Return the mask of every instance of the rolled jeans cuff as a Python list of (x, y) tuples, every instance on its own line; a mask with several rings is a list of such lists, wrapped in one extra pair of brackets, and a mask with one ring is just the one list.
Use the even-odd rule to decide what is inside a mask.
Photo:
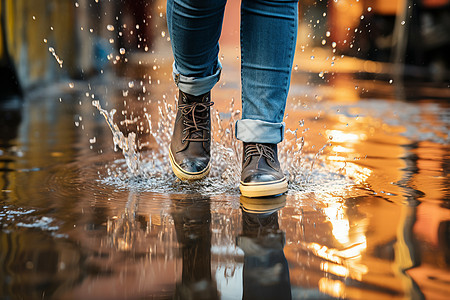
[(276, 144), (280, 142), (284, 139), (284, 133), (285, 123), (273, 123), (259, 120), (247, 119), (237, 120), (235, 128), (236, 134), (236, 138), (244, 142), (249, 143), (267, 143)]
[(177, 69), (175, 63), (173, 63), (173, 77), (174, 81), (180, 90), (185, 93), (195, 96), (198, 96), (206, 93), (210, 91), (219, 80), (222, 68), (220, 61), (217, 61), (217, 68), (214, 74), (209, 76), (200, 78), (196, 77), (190, 77), (182, 75)]

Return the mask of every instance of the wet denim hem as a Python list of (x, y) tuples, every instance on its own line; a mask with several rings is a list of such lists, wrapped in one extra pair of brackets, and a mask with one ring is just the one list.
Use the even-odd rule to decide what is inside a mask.
[(200, 78), (196, 77), (190, 77), (182, 75), (177, 69), (174, 61), (173, 66), (173, 77), (174, 81), (180, 90), (185, 93), (192, 95), (197, 96), (204, 94), (210, 91), (219, 80), (220, 78), (222, 66), (219, 60), (216, 65), (218, 66), (215, 73), (209, 76)]
[(243, 119), (236, 122), (235, 130), (236, 138), (244, 142), (249, 143), (267, 143), (276, 144), (280, 142), (284, 139), (284, 133), (285, 123), (273, 123), (260, 120), (247, 119)]

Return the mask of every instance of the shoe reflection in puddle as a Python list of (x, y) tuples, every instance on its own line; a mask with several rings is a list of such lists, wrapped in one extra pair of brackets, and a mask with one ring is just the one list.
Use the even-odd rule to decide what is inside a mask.
[(210, 201), (209, 197), (198, 195), (175, 195), (172, 198), (172, 207), (171, 212), (174, 222), (178, 242), (181, 246), (182, 264), (182, 281), (177, 283), (174, 299), (219, 299), (219, 296), (216, 283), (212, 278), (211, 273), (211, 222)]
[(285, 233), (279, 229), (278, 218), (278, 211), (285, 205), (286, 199), (286, 195), (276, 197), (254, 198), (249, 198), (242, 196), (240, 198), (242, 213), (242, 234), (237, 237), (237, 246), (241, 248), (244, 252), (243, 283), (243, 299), (291, 299), (291, 289), (288, 265), (283, 250), (285, 243)]

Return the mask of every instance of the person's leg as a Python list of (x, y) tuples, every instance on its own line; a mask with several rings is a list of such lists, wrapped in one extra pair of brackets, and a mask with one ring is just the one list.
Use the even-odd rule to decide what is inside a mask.
[[(287, 182), (282, 173), (278, 162), (276, 144), (282, 141), (284, 134), (284, 126), (283, 119), (286, 101), (290, 83), (290, 78), (296, 42), (298, 15), (297, 1), (269, 0), (243, 0), (241, 6), (241, 70), (242, 92), (242, 119), (236, 123), (236, 137), (244, 143), (244, 163), (241, 181), (241, 191), (244, 195), (252, 197), (273, 195), (287, 190)], [(260, 160), (261, 156), (267, 159)]]
[(176, 176), (183, 180), (194, 180), (203, 178), (210, 172), (210, 143), (211, 139), (210, 112), (210, 106), (214, 103), (210, 102), (210, 91), (220, 78), (221, 67), (218, 57), (219, 46), (218, 41), (220, 36), (226, 0), (167, 0), (167, 20), (175, 61), (173, 65), (173, 77), (180, 91), (178, 102), (178, 109), (171, 143), (169, 151), (172, 168)]
[(173, 71), (174, 81), (182, 92), (192, 95), (197, 96), (208, 93), (219, 79), (221, 69), (221, 65), (218, 59), (219, 45), (218, 43), (221, 31), (226, 0), (167, 0), (167, 22), (175, 61), (173, 67)]

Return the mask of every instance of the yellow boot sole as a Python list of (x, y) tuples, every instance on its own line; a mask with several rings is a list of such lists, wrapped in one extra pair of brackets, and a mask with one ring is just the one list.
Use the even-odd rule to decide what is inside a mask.
[(252, 198), (257, 197), (263, 197), (272, 196), (285, 193), (288, 189), (288, 184), (286, 178), (284, 178), (279, 180), (267, 182), (257, 183), (245, 183), (241, 181), (240, 186), (240, 191), (243, 196)]

